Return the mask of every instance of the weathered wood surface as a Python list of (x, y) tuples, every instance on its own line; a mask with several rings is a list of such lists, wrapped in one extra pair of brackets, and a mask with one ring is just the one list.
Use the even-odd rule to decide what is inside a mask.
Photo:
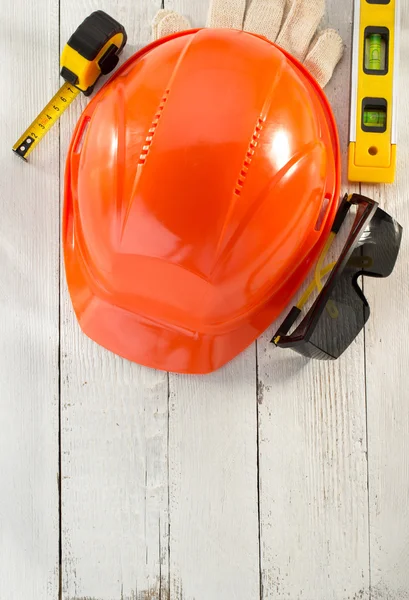
[[(86, 100), (79, 100), (50, 133), (28, 165), (12, 156), (9, 147), (57, 86), (59, 50), (80, 21), (94, 9), (104, 9), (126, 25), (129, 38), (126, 56), (149, 41), (151, 19), (162, 4), (160, 0), (42, 0), (32, 4), (2, 0), (1, 12), (3, 144), (1, 148), (0, 291), (0, 600), (55, 600), (60, 595), (65, 600), (274, 600), (280, 598), (314, 600), (400, 600), (409, 598), (409, 356), (405, 337), (409, 326), (407, 302), (409, 249), (406, 239), (397, 269), (389, 281), (364, 284), (374, 314), (365, 332), (339, 362), (328, 364), (310, 363), (285, 352), (275, 352), (268, 343), (271, 330), (222, 371), (206, 377), (166, 375), (118, 359), (84, 337), (76, 324), (67, 292), (59, 250), (60, 207), (64, 161), (71, 133)], [(408, 191), (409, 123), (405, 117), (409, 106), (405, 89), (409, 82), (409, 2), (403, 1), (401, 116), (398, 177), (395, 185), (361, 189), (377, 198), (409, 229)], [(352, 0), (329, 0), (327, 22), (340, 30), (346, 45), (346, 55), (327, 91), (337, 117), (345, 159), (347, 140), (352, 14)], [(181, 11), (196, 26), (205, 25), (207, 0), (165, 0), (164, 7)]]
[(0, 224), (0, 598), (39, 598), (50, 600), (57, 597), (59, 582), (58, 418), (59, 396), (58, 350), (59, 342), (59, 216), (58, 195), (59, 183), (58, 130), (53, 131), (38, 151), (38, 164), (28, 166), (12, 154), (11, 147), (33, 117), (33, 108), (46, 103), (58, 84), (58, 6), (54, 0), (39, 0), (36, 6), (31, 3), (21, 6), (13, 2), (3, 1), (0, 8), (0, 50), (2, 55), (0, 74), (3, 87), (0, 110), (2, 130), (0, 184), (1, 211)]

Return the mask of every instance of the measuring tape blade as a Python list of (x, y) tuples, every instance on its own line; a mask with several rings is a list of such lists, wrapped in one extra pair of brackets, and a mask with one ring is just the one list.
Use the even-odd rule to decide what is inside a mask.
[(85, 19), (70, 38), (64, 48), (61, 58), (61, 76), (67, 81), (65, 83), (24, 133), (13, 147), (13, 151), (19, 156), (25, 160), (79, 93), (83, 92), (85, 96), (89, 96), (94, 89), (96, 83), (101, 76), (110, 73), (118, 63), (120, 54), (127, 41), (127, 36), (124, 27), (106, 13), (100, 10), (94, 12)]
[(65, 83), (50, 101), (16, 143), (13, 147), (13, 151), (19, 156), (24, 159), (28, 156), (59, 118), (66, 109), (80, 93), (80, 90), (69, 84)]

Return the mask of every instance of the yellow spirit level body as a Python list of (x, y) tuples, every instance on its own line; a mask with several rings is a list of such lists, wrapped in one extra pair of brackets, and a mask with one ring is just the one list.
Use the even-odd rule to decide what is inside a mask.
[(392, 183), (395, 177), (396, 165), (397, 119), (397, 96), (399, 53), (400, 9), (399, 0), (355, 0), (351, 97), (351, 112), (348, 177), (350, 181), (373, 183)]

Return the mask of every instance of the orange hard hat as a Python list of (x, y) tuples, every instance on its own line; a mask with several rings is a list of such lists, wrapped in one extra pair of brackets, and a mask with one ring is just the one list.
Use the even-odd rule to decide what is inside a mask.
[(155, 42), (130, 58), (88, 105), (78, 122), (69, 151), (66, 169), (63, 238), (68, 287), (80, 326), (89, 337), (120, 356), (150, 367), (185, 373), (205, 373), (215, 370), (236, 356), (260, 335), (287, 306), (322, 251), (337, 209), (340, 183), (340, 154), (336, 126), (329, 104), (315, 81), (300, 63), (266, 39), (250, 33), (225, 29), (201, 29), (182, 33)]

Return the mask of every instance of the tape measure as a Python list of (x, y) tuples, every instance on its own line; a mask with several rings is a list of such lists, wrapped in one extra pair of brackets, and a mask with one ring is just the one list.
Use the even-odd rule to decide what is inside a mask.
[(107, 74), (115, 68), (119, 60), (119, 55), (126, 43), (127, 37), (124, 27), (103, 11), (96, 11), (85, 19), (70, 38), (62, 52), (61, 59), (61, 75), (66, 81), (59, 90), (15, 144), (12, 149), (17, 155), (26, 160), (27, 157), (77, 96), (82, 91), (87, 97), (92, 93), (95, 85), (101, 75)]
[(397, 119), (397, 98), (400, 20), (400, 0), (355, 0), (351, 100), (351, 112), (348, 177), (350, 181), (370, 183), (392, 183), (395, 177), (396, 165)]

